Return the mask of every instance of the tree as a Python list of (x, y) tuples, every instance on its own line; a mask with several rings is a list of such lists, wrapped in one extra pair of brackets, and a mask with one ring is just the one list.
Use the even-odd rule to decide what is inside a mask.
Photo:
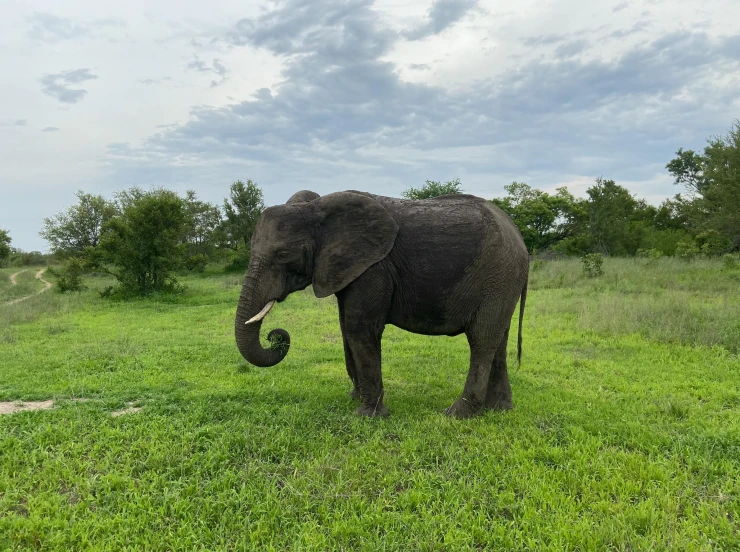
[(690, 194), (702, 194), (706, 188), (707, 180), (704, 176), (704, 167), (706, 160), (704, 156), (697, 154), (692, 150), (684, 150), (680, 147), (676, 153), (677, 157), (669, 162), (666, 166), (668, 170), (674, 177), (676, 183), (684, 185)]
[(559, 188), (556, 195), (552, 195), (516, 181), (504, 187), (508, 194), (505, 198), (491, 200), (513, 219), (522, 234), (525, 244), (530, 252), (547, 249), (562, 241), (575, 235), (583, 218), (583, 209), (579, 207), (579, 202), (564, 188)]
[(96, 196), (79, 191), (76, 194), (78, 203), (52, 217), (44, 219), (44, 229), (38, 234), (49, 242), (52, 252), (64, 257), (83, 254), (91, 248), (95, 248), (99, 244), (104, 225), (116, 212), (115, 206), (101, 196)]
[(177, 283), (172, 273), (182, 262), (183, 237), (187, 223), (184, 202), (175, 192), (159, 188), (146, 193), (137, 187), (116, 194), (119, 214), (106, 221), (99, 246), (102, 262), (112, 268), (106, 268), (119, 282), (119, 292), (123, 295), (144, 295), (152, 292), (174, 290)]
[(9, 234), (6, 230), (0, 229), (0, 266), (4, 265), (9, 261), (10, 257), (12, 251), (10, 246), (11, 240)]
[(230, 188), (230, 197), (224, 200), (224, 211), (226, 218), (224, 222), (224, 232), (227, 245), (233, 249), (239, 249), (239, 243), (243, 243), (244, 249), (249, 250), (252, 235), (261, 214), (264, 209), (263, 192), (255, 183), (248, 179), (245, 183), (238, 180), (233, 183)]
[[(183, 238), (185, 245), (185, 265), (203, 266), (202, 261), (207, 261), (214, 254), (216, 233), (222, 222), (221, 212), (218, 207), (210, 203), (198, 200), (195, 192), (189, 189), (184, 200), (184, 207), (186, 222), (185, 234)], [(197, 258), (197, 262), (191, 260)]]
[(683, 198), (679, 195), (676, 199), (681, 202), (683, 215), (687, 218), (693, 234), (706, 236), (715, 231), (719, 237), (712, 238), (714, 245), (708, 248), (718, 253), (723, 250), (720, 244), (724, 239), (724, 250), (740, 250), (740, 121), (735, 121), (728, 134), (710, 139), (702, 155), (689, 150), (678, 149), (676, 157), (665, 166), (674, 177), (675, 183), (685, 186), (689, 198)]
[(635, 247), (630, 240), (630, 223), (638, 204), (628, 190), (618, 185), (612, 180), (607, 180), (600, 177), (596, 179), (596, 184), (587, 190), (589, 200), (587, 205), (589, 224), (589, 229), (592, 239), (592, 250), (604, 254), (619, 255), (634, 254), (639, 246)]
[(406, 199), (418, 200), (432, 198), (444, 195), (453, 194), (461, 194), (463, 192), (459, 178), (445, 183), (427, 180), (425, 184), (419, 189), (412, 187), (402, 192), (401, 196)]

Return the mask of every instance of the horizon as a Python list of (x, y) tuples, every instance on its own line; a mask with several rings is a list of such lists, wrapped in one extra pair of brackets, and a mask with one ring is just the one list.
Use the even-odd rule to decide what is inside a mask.
[(82, 0), (60, 6), (48, 0), (24, 3), (11, 1), (0, 7), (0, 58), (10, 85), (0, 90), (0, 227), (9, 231), (13, 246), (28, 251), (49, 251), (39, 233), (45, 219), (74, 204), (76, 189), (110, 198), (114, 192), (134, 186), (196, 191), (201, 200), (221, 205), (232, 181), (251, 179), (263, 189), (266, 205), (281, 203), (301, 188), (322, 194), (353, 188), (393, 197), (428, 180), (448, 181), (460, 177), (464, 191), (488, 199), (505, 196), (504, 186), (515, 180), (550, 193), (563, 185), (580, 198), (600, 175), (654, 205), (682, 191), (665, 168), (678, 148), (702, 150), (708, 138), (726, 133), (740, 114), (740, 81), (730, 78), (740, 71), (740, 4), (724, 0), (696, 1), (620, 0), (597, 6), (583, 0), (525, 1), (504, 12), (492, 1), (459, 0), (417, 1), (324, 0), (308, 7), (296, 0), (246, 3), (231, 0), (208, 6), (182, 6), (170, 0), (152, 6), (139, 0), (113, 7)]

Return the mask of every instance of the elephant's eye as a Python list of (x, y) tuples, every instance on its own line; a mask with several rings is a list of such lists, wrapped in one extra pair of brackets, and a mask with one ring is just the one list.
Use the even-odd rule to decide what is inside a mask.
[(290, 259), (291, 257), (291, 252), (288, 250), (281, 250), (276, 253), (276, 256), (277, 260), (282, 261), (286, 261)]

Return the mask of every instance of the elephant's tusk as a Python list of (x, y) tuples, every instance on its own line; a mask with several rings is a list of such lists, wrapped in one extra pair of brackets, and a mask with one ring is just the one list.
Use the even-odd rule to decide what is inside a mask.
[(248, 324), (262, 320), (269, 312), (273, 306), (276, 300), (272, 300), (267, 303), (263, 309), (256, 315), (244, 323)]

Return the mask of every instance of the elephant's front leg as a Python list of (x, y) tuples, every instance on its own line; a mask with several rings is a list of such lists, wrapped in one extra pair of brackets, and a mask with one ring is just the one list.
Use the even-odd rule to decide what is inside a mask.
[(345, 359), (345, 364), (348, 375), (354, 385), (350, 395), (353, 400), (360, 400), (361, 397), (357, 377), (357, 371), (350, 346), (349, 345), (345, 329), (345, 316), (344, 301), (342, 296), (338, 296), (338, 307), (340, 324), (340, 328), (342, 336)]
[(381, 368), (381, 344), (382, 328), (379, 332), (369, 328), (352, 328), (353, 324), (347, 324), (345, 337), (354, 360), (356, 371), (356, 385), (362, 405), (356, 409), (356, 413), (365, 416), (387, 416), (389, 412), (383, 403), (384, 392)]

